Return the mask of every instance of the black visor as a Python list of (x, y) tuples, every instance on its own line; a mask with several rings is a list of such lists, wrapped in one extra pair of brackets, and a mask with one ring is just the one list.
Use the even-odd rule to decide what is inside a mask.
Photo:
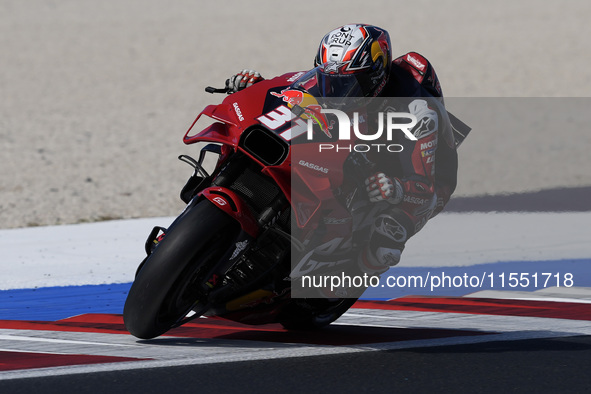
[(372, 85), (371, 80), (366, 73), (346, 74), (328, 73), (324, 71), (322, 65), (308, 72), (297, 81), (294, 85), (307, 91), (315, 97), (334, 98), (345, 98), (366, 97), (371, 96), (372, 91)]

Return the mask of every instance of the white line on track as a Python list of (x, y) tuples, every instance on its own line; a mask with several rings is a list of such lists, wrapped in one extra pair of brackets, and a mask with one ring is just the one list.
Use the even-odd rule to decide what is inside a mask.
[(0, 335), (0, 340), (35, 342), (41, 342), (57, 344), (76, 344), (81, 345), (104, 346), (134, 346), (132, 345), (125, 345), (108, 343), (94, 342), (76, 341), (60, 339), (54, 339), (35, 337), (24, 336), (10, 335)]
[(575, 336), (579, 334), (552, 333), (544, 332), (511, 332), (508, 333), (466, 337), (466, 336), (447, 338), (373, 344), (372, 345), (331, 347), (323, 346), (306, 346), (293, 349), (283, 349), (261, 350), (251, 353), (215, 355), (207, 357), (202, 356), (176, 359), (129, 362), (46, 368), (27, 370), (0, 372), (0, 380), (5, 380), (92, 373), (170, 367), (222, 363), (279, 359), (300, 357), (321, 356), (372, 351), (395, 350), (441, 346), (463, 345), (499, 341), (507, 341)]
[[(68, 354), (80, 354), (143, 358), (150, 358), (154, 360), (60, 367), (0, 372), (0, 380), (114, 371), (261, 360), (329, 355), (360, 352), (474, 344), (487, 342), (566, 337), (591, 334), (590, 322), (559, 319), (510, 316), (475, 315), (451, 313), (374, 310), (356, 309), (347, 313), (339, 320), (338, 325), (350, 326), (402, 328), (407, 330), (431, 328), (440, 329), (481, 331), (483, 335), (453, 336), (443, 338), (400, 341), (346, 346), (308, 345), (237, 340), (164, 337), (153, 341), (139, 342), (129, 335), (44, 331), (47, 347), (64, 341), (69, 345)], [(20, 330), (2, 330), (3, 348), (7, 351), (26, 351), (37, 352), (50, 350), (37, 342), (28, 351), (23, 346), (22, 337), (33, 333), (27, 330), (11, 345), (10, 341)], [(84, 341), (85, 337), (108, 341), (113, 347), (112, 351), (106, 350), (104, 342)]]

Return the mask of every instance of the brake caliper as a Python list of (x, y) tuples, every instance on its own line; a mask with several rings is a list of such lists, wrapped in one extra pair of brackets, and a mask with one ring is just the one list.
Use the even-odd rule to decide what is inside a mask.
[(156, 226), (150, 233), (146, 241), (145, 246), (145, 250), (148, 256), (151, 254), (162, 239), (164, 239), (167, 229), (162, 227)]

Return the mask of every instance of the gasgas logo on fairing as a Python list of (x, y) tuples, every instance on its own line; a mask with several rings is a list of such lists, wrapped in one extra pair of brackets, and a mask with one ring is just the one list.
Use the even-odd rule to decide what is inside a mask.
[(301, 166), (303, 166), (326, 174), (329, 172), (328, 168), (324, 167), (308, 162), (304, 160), (300, 160), (298, 164)]
[(239, 120), (240, 121), (244, 121), (244, 117), (243, 116), (240, 108), (238, 104), (239, 103), (234, 102), (233, 105), (233, 107)]

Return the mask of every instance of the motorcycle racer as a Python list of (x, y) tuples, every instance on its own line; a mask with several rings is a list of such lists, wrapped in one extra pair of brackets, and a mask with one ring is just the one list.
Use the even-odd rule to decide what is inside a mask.
[[(413, 51), (392, 60), (390, 39), (387, 31), (375, 26), (364, 24), (348, 24), (333, 30), (322, 38), (314, 63), (317, 89), (320, 96), (329, 98), (364, 97), (401, 98), (405, 110), (416, 117), (417, 123), (411, 131), (416, 140), (401, 136), (395, 141), (404, 148), (397, 154), (376, 154), (367, 156), (375, 164), (372, 174), (365, 178), (366, 191), (370, 201), (383, 206), (371, 224), (367, 244), (359, 257), (360, 269), (371, 275), (382, 273), (399, 262), (407, 240), (419, 231), (428, 221), (442, 210), (449, 200), (456, 187), (458, 161), (450, 121), (444, 106), (443, 94), (436, 73), (427, 59)], [(245, 69), (230, 78), (226, 85), (230, 93), (239, 91), (264, 79), (257, 71)]]

